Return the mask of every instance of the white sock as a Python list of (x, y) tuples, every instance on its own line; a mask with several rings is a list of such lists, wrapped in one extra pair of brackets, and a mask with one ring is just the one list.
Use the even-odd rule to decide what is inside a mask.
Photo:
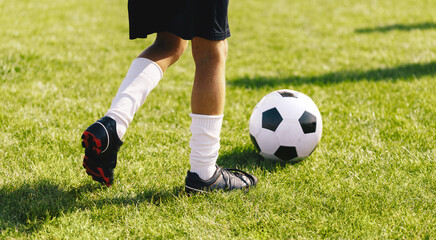
[(125, 78), (121, 84), (115, 97), (112, 102), (110, 109), (107, 111), (106, 115), (114, 119), (117, 124), (117, 133), (120, 140), (124, 135), (135, 114), (139, 108), (144, 102), (149, 93), (154, 89), (162, 77), (163, 73), (159, 65), (151, 60), (144, 58), (136, 58), (132, 63), (127, 73)]
[(190, 128), (192, 135), (190, 142), (191, 151), (190, 158), (191, 167), (190, 171), (196, 173), (204, 180), (210, 179), (213, 175), (216, 169), (216, 161), (218, 157), (218, 153), (220, 146), (220, 135), (223, 118), (223, 115), (214, 116), (212, 115), (204, 115), (194, 114), (190, 114), (192, 120)]

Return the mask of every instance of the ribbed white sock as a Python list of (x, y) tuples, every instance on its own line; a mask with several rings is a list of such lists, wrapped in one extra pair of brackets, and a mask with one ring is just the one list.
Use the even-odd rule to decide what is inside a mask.
[(190, 156), (190, 162), (191, 166), (190, 171), (196, 173), (204, 180), (210, 179), (213, 175), (216, 169), (216, 161), (218, 157), (218, 153), (220, 146), (220, 135), (223, 118), (223, 115), (214, 116), (212, 115), (204, 115), (194, 114), (190, 114), (192, 120), (190, 128), (192, 135), (190, 142), (191, 151)]
[(136, 58), (132, 63), (127, 73), (125, 78), (121, 84), (115, 97), (112, 102), (110, 109), (107, 111), (106, 115), (114, 119), (117, 124), (117, 133), (120, 140), (124, 135), (135, 114), (139, 108), (144, 102), (149, 93), (154, 89), (162, 77), (163, 73), (159, 65), (151, 60), (144, 58)]

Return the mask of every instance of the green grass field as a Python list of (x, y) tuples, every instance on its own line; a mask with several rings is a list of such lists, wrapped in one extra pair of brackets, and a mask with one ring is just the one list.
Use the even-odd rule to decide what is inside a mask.
[[(154, 38), (128, 41), (127, 1), (103, 0), (84, 1), (30, 0), (0, 1), (0, 239), (311, 239), (436, 239), (436, 20), (434, 0), (327, 0), (237, 0), (230, 3), (230, 24), (232, 32), (227, 65), (227, 96), (219, 163), (223, 167), (238, 167), (259, 177), (259, 186), (247, 193), (241, 191), (188, 196), (184, 192), (184, 178), (189, 167), (190, 95), (194, 69), (190, 50), (170, 69), (139, 111), (124, 138), (125, 143), (120, 151), (115, 183), (111, 188), (102, 187), (87, 176), (81, 165), (83, 155), (80, 136), (86, 127), (105, 114), (131, 62)], [(283, 88), (293, 89), (309, 95), (317, 104), (323, 117), (323, 136), (317, 149), (308, 159), (296, 165), (283, 165), (263, 160), (255, 151), (248, 134), (248, 120), (255, 105), (267, 93)]]

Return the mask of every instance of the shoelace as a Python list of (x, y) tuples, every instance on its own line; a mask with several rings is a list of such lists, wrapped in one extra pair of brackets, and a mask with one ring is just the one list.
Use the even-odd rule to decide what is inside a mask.
[[(241, 179), (241, 180), (245, 182), (245, 180), (241, 177), (239, 176), (245, 176), (250, 180), (251, 184), (249, 186), (247, 182), (247, 187), (254, 184), (255, 182), (255, 181), (252, 175), (248, 173), (238, 169), (233, 169), (223, 168), (223, 172), (227, 172), (228, 175), (232, 174), (236, 176)], [(229, 177), (229, 181), (228, 182), (229, 186), (227, 186), (231, 189), (232, 185), (231, 187), (230, 175)]]

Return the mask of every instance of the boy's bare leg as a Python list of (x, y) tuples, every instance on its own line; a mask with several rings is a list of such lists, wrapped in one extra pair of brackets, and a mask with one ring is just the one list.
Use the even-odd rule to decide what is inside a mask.
[(192, 112), (191, 116), (192, 120), (190, 129), (192, 134), (190, 142), (191, 152), (190, 156), (191, 172), (198, 174), (201, 179), (206, 180), (212, 177), (216, 170), (216, 162), (220, 145), (220, 134), (223, 117), (225, 98), (225, 63), (227, 55), (227, 44), (226, 40), (218, 41), (213, 41), (195, 37), (192, 41), (192, 52), (196, 67), (193, 88), (191, 98), (191, 108)]
[(231, 169), (224, 169), (216, 165), (220, 143), (220, 134), (223, 117), (225, 98), (225, 65), (227, 54), (227, 40), (213, 41), (195, 37), (192, 41), (193, 56), (195, 61), (196, 67), (194, 84), (191, 97), (192, 121), (190, 129), (192, 134), (190, 142), (191, 151), (190, 158), (191, 168), (185, 179), (185, 190), (188, 192), (202, 192), (220, 189), (225, 190), (246, 189), (257, 184), (257, 177), (239, 170)]
[(196, 66), (194, 83), (191, 98), (191, 109), (193, 114), (214, 115), (222, 115), (224, 110), (225, 98), (225, 65), (228, 51), (227, 40), (217, 41), (213, 41), (200, 38), (194, 38), (192, 41), (192, 50), (193, 56)]

